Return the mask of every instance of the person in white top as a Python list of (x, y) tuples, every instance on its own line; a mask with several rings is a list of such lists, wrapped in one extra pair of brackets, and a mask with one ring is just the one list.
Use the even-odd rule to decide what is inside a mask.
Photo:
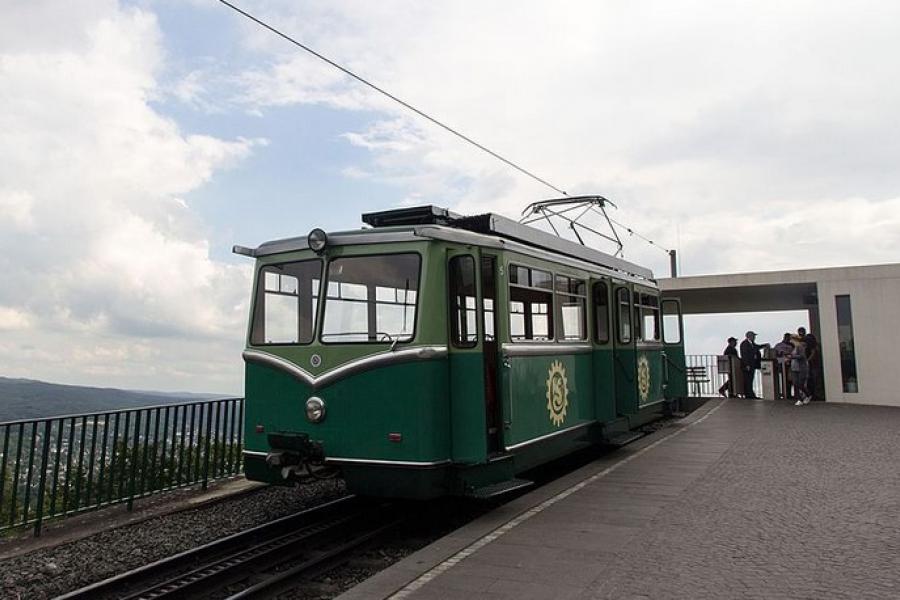
[(794, 352), (794, 347), (791, 342), (792, 334), (785, 333), (781, 342), (777, 343), (773, 348), (779, 369), (778, 375), (778, 379), (781, 383), (780, 388), (780, 398), (787, 400), (791, 399), (792, 395), (790, 372), (790, 355)]

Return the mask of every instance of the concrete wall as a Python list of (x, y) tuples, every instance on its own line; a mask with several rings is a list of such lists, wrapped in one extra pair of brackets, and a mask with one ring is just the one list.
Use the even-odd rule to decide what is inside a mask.
[[(823, 345), (823, 365), (825, 373), (826, 397), (831, 401), (900, 406), (900, 366), (897, 361), (900, 338), (900, 276), (880, 278), (853, 278), (818, 281), (819, 315)], [(850, 295), (855, 344), (858, 385), (858, 393), (844, 393), (842, 387), (835, 301), (837, 295)]]

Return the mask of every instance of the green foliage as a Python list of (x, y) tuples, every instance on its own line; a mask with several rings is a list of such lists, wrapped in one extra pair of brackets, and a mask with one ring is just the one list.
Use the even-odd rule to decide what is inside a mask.
[(3, 488), (4, 492), (2, 500), (2, 504), (0, 504), (0, 528), (6, 525), (10, 522), (11, 510), (11, 505), (12, 475), (8, 472), (4, 475)]
[[(164, 447), (161, 443), (140, 442), (128, 444), (124, 439), (109, 445), (104, 460), (99, 448), (95, 449), (93, 469), (90, 469), (90, 442), (79, 466), (77, 447), (72, 449), (72, 457), (64, 448), (59, 459), (59, 469), (54, 482), (55, 454), (48, 457), (43, 498), (38, 499), (38, 490), (41, 464), (36, 460), (29, 501), (29, 519), (35, 518), (39, 501), (43, 503), (43, 518), (48, 518), (80, 510), (123, 501), (169, 488), (184, 486), (238, 473), (242, 470), (241, 452), (243, 447), (235, 442), (210, 441), (208, 451), (205, 438), (195, 438), (193, 445), (176, 443), (174, 450), (171, 441)], [(23, 465), (18, 481), (14, 486), (12, 465), (8, 465), (4, 486), (3, 502), (0, 506), (0, 531), (8, 527), (12, 516), (12, 496), (16, 495), (15, 524), (24, 518), (24, 504), (27, 486)], [(72, 461), (67, 477), (66, 460)]]

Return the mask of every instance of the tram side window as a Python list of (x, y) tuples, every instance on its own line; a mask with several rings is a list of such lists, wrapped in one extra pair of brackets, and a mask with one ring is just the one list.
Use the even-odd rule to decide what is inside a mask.
[(619, 288), (617, 292), (618, 316), (618, 339), (620, 343), (629, 343), (632, 339), (631, 316), (631, 310), (632, 310), (629, 290), (626, 288)]
[(657, 341), (660, 339), (659, 316), (659, 297), (648, 294), (640, 294), (641, 302), (641, 332), (643, 341)]
[(553, 276), (548, 272), (516, 265), (510, 265), (510, 336), (513, 341), (534, 340), (551, 340), (553, 336), (553, 316), (552, 312), (553, 300)]
[(608, 287), (606, 283), (599, 282), (594, 285), (593, 294), (595, 322), (595, 339), (598, 344), (605, 344), (609, 342), (610, 338), (609, 315), (609, 308)]
[(466, 255), (453, 257), (449, 263), (450, 320), (451, 340), (455, 347), (473, 347), (477, 342), (476, 278), (474, 257)]
[(510, 305), (510, 328), (511, 338), (515, 340), (527, 339), (525, 337), (525, 303), (522, 301), (511, 300)]
[(262, 268), (258, 277), (255, 306), (250, 337), (252, 345), (285, 344), (307, 344), (313, 340), (322, 267), (320, 259), (274, 265), (268, 265)]
[(666, 344), (677, 344), (681, 342), (681, 334), (678, 303), (672, 300), (664, 300), (662, 303), (663, 337)]
[(493, 256), (481, 256), (481, 263), (482, 289), (483, 298), (484, 340), (488, 342), (495, 341), (496, 337), (495, 324), (495, 303), (496, 283), (494, 269), (495, 271), (496, 258)]
[(586, 283), (582, 280), (578, 280), (563, 276), (556, 276), (556, 288), (558, 312), (557, 316), (558, 328), (558, 339), (563, 340), (585, 340), (587, 336), (585, 319), (586, 315)]

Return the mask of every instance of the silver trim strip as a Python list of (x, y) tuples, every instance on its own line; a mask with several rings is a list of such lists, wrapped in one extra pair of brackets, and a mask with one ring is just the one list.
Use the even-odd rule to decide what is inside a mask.
[(242, 358), (249, 363), (255, 363), (282, 371), (287, 373), (303, 383), (314, 387), (316, 379), (313, 375), (290, 361), (269, 353), (257, 350), (253, 350), (247, 349), (242, 354)]
[[(391, 231), (359, 230), (359, 232), (351, 231), (328, 233), (328, 246), (337, 246), (397, 242), (406, 241), (416, 241), (415, 232), (411, 230), (401, 231)], [(250, 249), (252, 257), (259, 257), (288, 252), (305, 250), (309, 249), (307, 237), (303, 236), (265, 242), (255, 249)]]
[(446, 357), (448, 350), (446, 346), (417, 346), (394, 351), (389, 350), (357, 359), (349, 362), (316, 376), (295, 364), (281, 357), (260, 350), (250, 349), (245, 350), (242, 355), (245, 361), (259, 364), (283, 371), (315, 390), (319, 389), (351, 375), (378, 367), (393, 364)]
[[(404, 461), (369, 459), (351, 458), (333, 457), (335, 458), (328, 457), (325, 462), (338, 464), (342, 463), (351, 464), (369, 464), (387, 466), (427, 468), (435, 467), (451, 463), (451, 459), (446, 459), (438, 461)], [(267, 452), (243, 450), (242, 454), (248, 456), (260, 457), (264, 458), (268, 456)]]
[(451, 460), (447, 459), (438, 461), (406, 461), (352, 458), (332, 457), (326, 457), (326, 463), (345, 464), (368, 464), (386, 466), (425, 468), (435, 467), (447, 464), (451, 464)]
[(502, 343), (501, 348), (503, 354), (510, 357), (519, 356), (552, 356), (564, 354), (579, 354), (590, 353), (593, 349), (590, 344), (561, 344), (557, 343), (535, 344), (511, 343)]
[(659, 350), (664, 349), (665, 345), (660, 339), (659, 341), (655, 340), (650, 341), (640, 340), (635, 340), (635, 347), (640, 350)]
[(585, 423), (562, 430), (541, 436), (509, 446), (504, 447), (506, 451), (512, 451), (528, 445), (546, 440), (553, 437), (572, 432), (579, 429), (595, 424), (597, 421), (591, 421), (586, 423)]
[(638, 406), (639, 410), (642, 409), (662, 403), (666, 402), (667, 401), (666, 397), (661, 399), (652, 401), (645, 404), (640, 404), (639, 402)]

